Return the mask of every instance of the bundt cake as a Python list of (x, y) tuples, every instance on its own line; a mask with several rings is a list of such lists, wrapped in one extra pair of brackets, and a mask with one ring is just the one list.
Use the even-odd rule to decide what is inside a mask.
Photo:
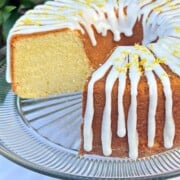
[(179, 0), (144, 0), (142, 1), (134, 0), (54, 0), (38, 6), (34, 9), (29, 11), (17, 21), (9, 34), (7, 45), (7, 81), (12, 83), (12, 89), (19, 96), (23, 98), (30, 98), (43, 97), (55, 94), (68, 92), (83, 91), (83, 111), (82, 109), (83, 120), (81, 129), (82, 135), (82, 142), (79, 154), (82, 155), (88, 153), (107, 156), (122, 157), (128, 156), (133, 159), (158, 153), (170, 148), (180, 146), (180, 44), (180, 5)]

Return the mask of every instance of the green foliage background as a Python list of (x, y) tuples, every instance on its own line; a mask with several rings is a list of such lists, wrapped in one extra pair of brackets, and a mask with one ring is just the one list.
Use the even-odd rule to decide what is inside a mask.
[(2, 47), (6, 42), (6, 38), (7, 40), (8, 33), (10, 29), (18, 18), (22, 15), (23, 15), (26, 10), (31, 9), (35, 6), (35, 5), (44, 3), (44, 2), (48, 0), (0, 0), (0, 47)]

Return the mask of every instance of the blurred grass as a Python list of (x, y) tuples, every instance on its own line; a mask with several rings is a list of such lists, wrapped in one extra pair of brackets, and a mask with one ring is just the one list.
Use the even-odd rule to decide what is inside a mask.
[(47, 1), (48, 0), (0, 0), (0, 47), (1, 47), (6, 44), (6, 40), (10, 29), (18, 18), (22, 15), (25, 14), (23, 13), (29, 9), (32, 9), (35, 5), (40, 4), (41, 4)]

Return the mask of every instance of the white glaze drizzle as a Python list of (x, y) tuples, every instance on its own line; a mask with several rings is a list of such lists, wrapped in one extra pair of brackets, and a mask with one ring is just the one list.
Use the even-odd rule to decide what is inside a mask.
[[(108, 129), (102, 132), (102, 137), (103, 151), (105, 155), (111, 155), (111, 130), (110, 125), (111, 121), (110, 117), (111, 111), (111, 98), (110, 96), (114, 82), (118, 79), (119, 83), (118, 92), (118, 128), (117, 133), (119, 137), (124, 137), (126, 133), (125, 122), (125, 118), (123, 104), (123, 95), (125, 90), (127, 69), (130, 69), (129, 73), (131, 84), (131, 104), (128, 116), (128, 142), (129, 140), (130, 157), (134, 159), (138, 157), (138, 134), (136, 130), (136, 123), (137, 117), (136, 112), (137, 108), (136, 106), (137, 86), (140, 76), (137, 66), (134, 70), (133, 65), (128, 66), (127, 58), (123, 57), (121, 62), (114, 62), (114, 56), (118, 57), (116, 52), (123, 54), (125, 51), (129, 57), (138, 55), (141, 60), (146, 59), (146, 61), (143, 65), (149, 88), (149, 102), (148, 125), (148, 146), (152, 147), (154, 143), (155, 131), (155, 116), (157, 105), (157, 86), (153, 72), (154, 71), (161, 80), (163, 86), (166, 99), (166, 113), (164, 133), (164, 143), (166, 148), (172, 147), (173, 143), (175, 129), (172, 111), (172, 93), (170, 85), (170, 81), (165, 72), (158, 63), (154, 63), (156, 56), (161, 62), (165, 59), (164, 63), (176, 74), (180, 76), (180, 65), (179, 60), (180, 54), (179, 49), (180, 39), (180, 24), (179, 20), (180, 14), (179, 10), (180, 6), (179, 0), (156, 0), (158, 1), (146, 0), (141, 1), (135, 0), (120, 0), (107, 1), (99, 0), (95, 1), (75, 0), (56, 0), (48, 2), (44, 5), (37, 6), (34, 10), (27, 12), (23, 17), (19, 19), (10, 32), (8, 39), (7, 50), (7, 65), (6, 78), (8, 82), (11, 82), (10, 56), (11, 56), (10, 42), (13, 35), (20, 34), (27, 34), (58, 29), (68, 28), (72, 30), (80, 30), (83, 35), (85, 28), (93, 45), (96, 46), (96, 40), (92, 26), (92, 24), (99, 34), (106, 35), (108, 30), (111, 30), (114, 35), (114, 40), (119, 41), (123, 32), (126, 36), (131, 36), (134, 25), (142, 16), (142, 20), (144, 38), (142, 43), (152, 51), (150, 52), (144, 47), (139, 48), (135, 47), (119, 47), (115, 50), (110, 58), (99, 68), (94, 72), (88, 86), (87, 103), (84, 119), (84, 149), (88, 151), (92, 150), (93, 135), (92, 128), (92, 123), (94, 115), (94, 107), (93, 92), (94, 84), (106, 74), (108, 70), (112, 67), (107, 79), (106, 88), (106, 100), (103, 118), (103, 129)], [(124, 9), (127, 5), (127, 14), (125, 14)], [(151, 42), (158, 39), (156, 43)], [(120, 72), (117, 70), (119, 66)], [(136, 140), (132, 140), (135, 136)], [(118, 16), (115, 15), (118, 11)], [(107, 19), (105, 15), (107, 13)]]
[(157, 106), (157, 101), (158, 97), (157, 92), (157, 87), (156, 80), (153, 73), (151, 72), (153, 71), (145, 71), (145, 73), (147, 80), (149, 88), (149, 102), (148, 119), (148, 147), (153, 147), (154, 143), (156, 129), (156, 125), (155, 118)]
[(124, 137), (126, 134), (125, 116), (124, 109), (123, 100), (123, 96), (125, 91), (126, 83), (126, 77), (127, 69), (126, 65), (128, 62), (128, 58), (126, 55), (124, 63), (122, 65), (123, 69), (124, 67), (124, 72), (120, 72), (119, 75), (119, 79), (118, 77), (119, 82), (118, 89), (118, 120), (117, 135), (120, 137)]
[[(101, 134), (102, 142), (106, 142), (107, 143), (102, 143), (102, 147), (103, 153), (106, 157), (107, 156), (111, 155), (112, 151), (111, 146), (112, 137), (111, 126), (111, 111), (112, 99), (111, 94), (112, 96), (112, 91), (114, 84), (118, 77), (118, 73), (115, 69), (115, 67), (113, 67), (107, 77), (105, 85), (105, 100), (106, 98), (105, 105), (103, 114), (102, 125), (102, 129)], [(105, 132), (107, 133), (104, 133)]]
[(158, 98), (157, 89), (157, 85), (155, 77), (152, 71), (152, 67), (151, 66), (149, 67), (147, 66), (151, 63), (153, 63), (154, 59), (154, 58), (148, 50), (144, 53), (140, 51), (140, 59), (146, 61), (144, 65), (144, 72), (147, 79), (147, 81), (149, 88), (149, 101), (148, 118), (148, 147), (153, 147), (154, 143), (155, 134), (156, 130), (155, 116), (156, 114)]
[(175, 133), (175, 127), (173, 115), (172, 109), (173, 105), (172, 98), (172, 92), (170, 82), (170, 80), (167, 74), (160, 65), (156, 65), (154, 69), (155, 73), (157, 74), (161, 81), (163, 85), (164, 92), (165, 98), (165, 119), (164, 136), (164, 146), (167, 148), (171, 148), (173, 146), (173, 142)]
[[(129, 152), (129, 157), (133, 159), (136, 159), (138, 156), (138, 141), (137, 122), (137, 97), (138, 91), (137, 91), (140, 78), (140, 72), (138, 71), (139, 65), (139, 56), (134, 53), (133, 53), (129, 55), (129, 60), (130, 66), (129, 71), (129, 75), (131, 87), (131, 101), (128, 114), (127, 127), (128, 136)], [(132, 50), (131, 51), (132, 53)], [(136, 57), (133, 57), (134, 56)]]
[(86, 112), (85, 110), (84, 120), (85, 118), (83, 131), (84, 139), (84, 149), (87, 151), (91, 151), (92, 149), (93, 135), (92, 128), (92, 124), (94, 113), (94, 101), (93, 94), (94, 86), (95, 82), (102, 78), (111, 66), (112, 65), (111, 61), (108, 61), (96, 71), (94, 72), (91, 78), (91, 80), (88, 85), (87, 99)]
[[(164, 136), (164, 145), (166, 148), (170, 148), (173, 146), (173, 142), (175, 133), (175, 127), (173, 115), (172, 109), (173, 109), (172, 91), (171, 89), (170, 80), (167, 73), (165, 71), (158, 63), (155, 63), (153, 69), (154, 71), (161, 81), (162, 83), (165, 96), (165, 119)], [(148, 55), (149, 54), (148, 60), (151, 64), (153, 62), (154, 58), (154, 57), (149, 51)], [(158, 102), (153, 102), (155, 106), (156, 107)], [(154, 86), (153, 88), (155, 88), (154, 91), (155, 89), (154, 94), (156, 91), (157, 87)], [(157, 101), (157, 98), (155, 98), (156, 100)], [(153, 85), (152, 82), (151, 85)], [(150, 137), (151, 138), (154, 136)], [(142, 55), (141, 56), (142, 58)], [(151, 101), (150, 102), (151, 104)], [(153, 123), (152, 124), (153, 126)]]

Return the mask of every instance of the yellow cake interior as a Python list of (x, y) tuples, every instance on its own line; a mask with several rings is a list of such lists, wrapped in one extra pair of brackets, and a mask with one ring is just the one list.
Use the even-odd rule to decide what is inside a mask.
[(27, 35), (15, 36), (12, 41), (12, 54), (13, 64), (12, 68), (13, 72), (12, 76), (13, 80), (13, 88), (16, 93), (21, 97), (30, 98), (47, 96), (53, 94), (68, 92), (81, 91), (83, 90), (84, 83), (87, 78), (90, 74), (91, 70), (88, 64), (88, 59), (84, 50), (84, 46), (83, 41), (77, 31), (64, 30), (64, 31)]

